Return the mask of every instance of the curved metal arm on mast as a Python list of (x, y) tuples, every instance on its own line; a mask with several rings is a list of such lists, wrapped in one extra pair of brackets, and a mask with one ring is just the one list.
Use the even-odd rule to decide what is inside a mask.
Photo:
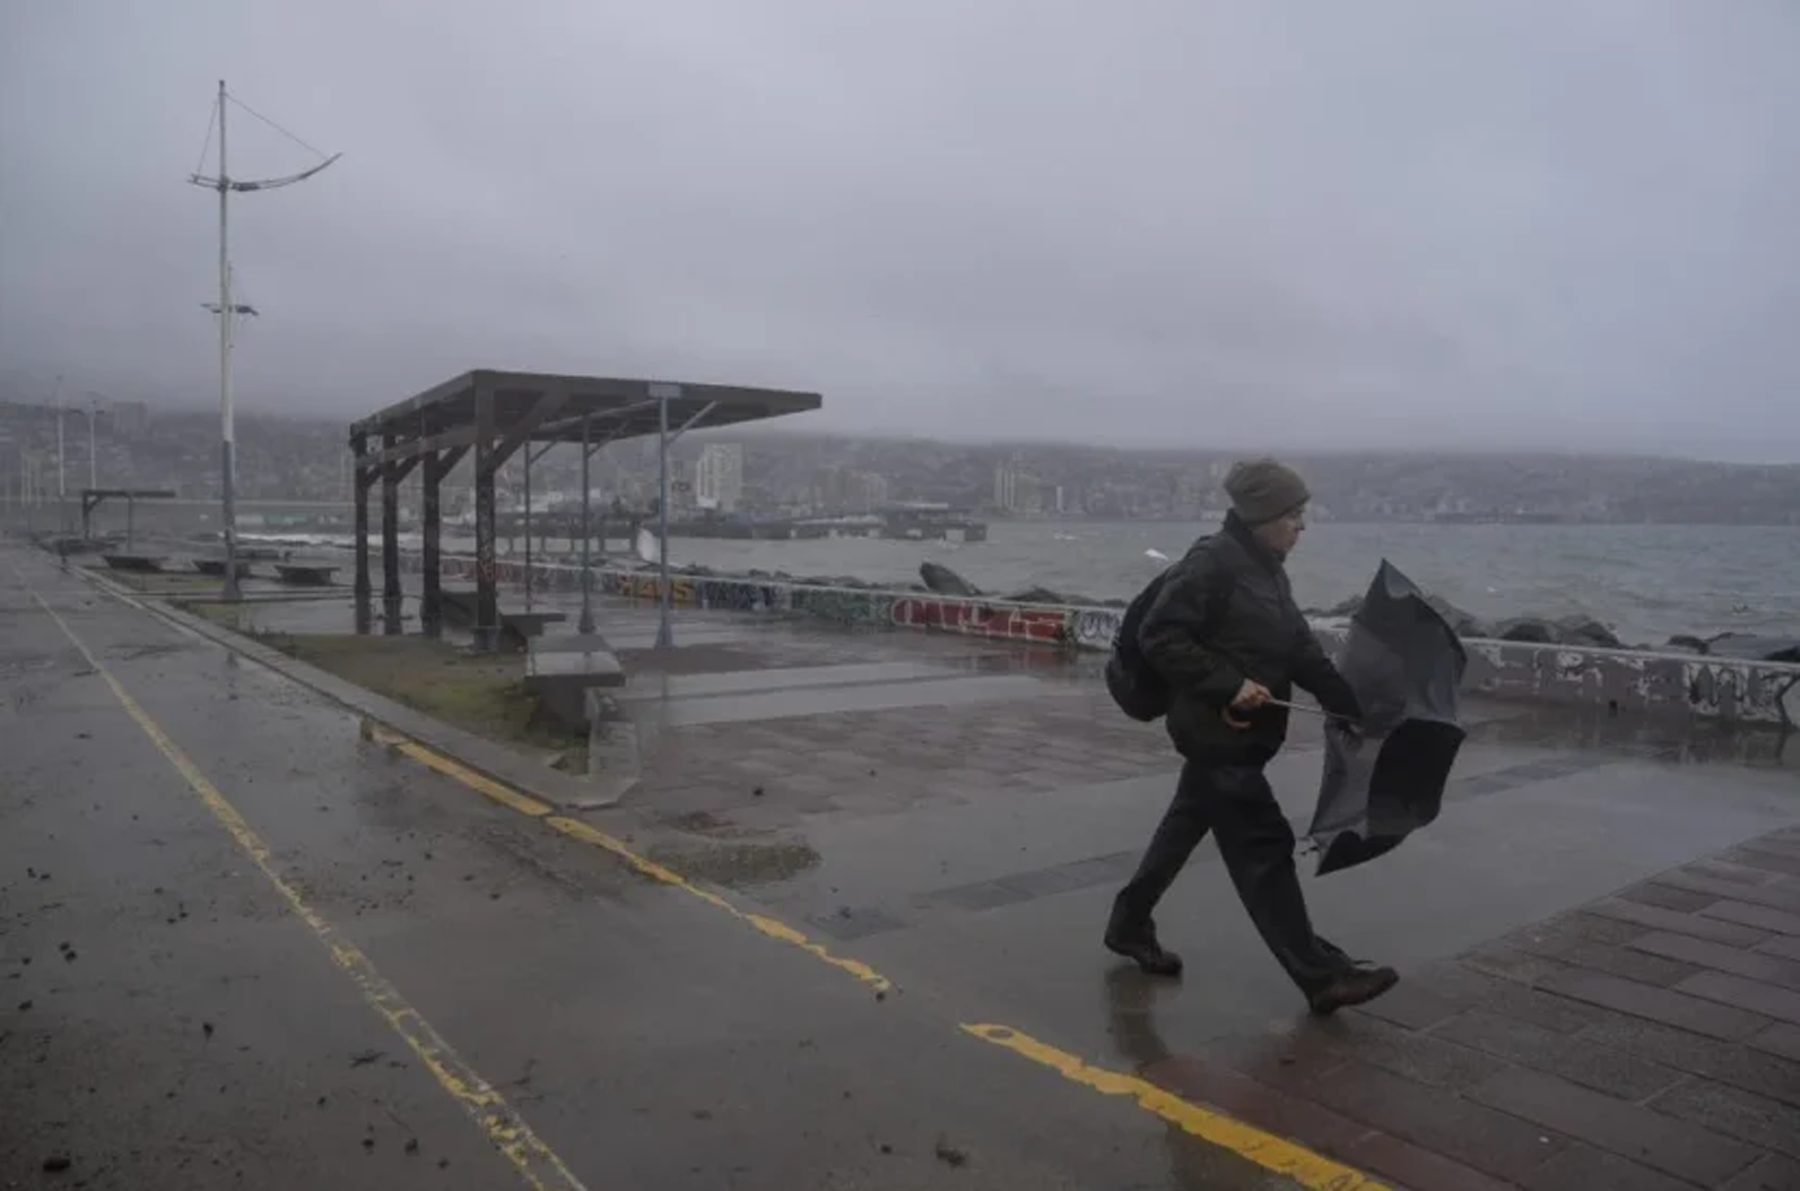
[(273, 179), (243, 182), (229, 182), (230, 186), (233, 190), (243, 192), (281, 188), (311, 178), (338, 160), (343, 155), (337, 152), (316, 165), (295, 174)]
[[(295, 174), (266, 180), (239, 181), (226, 180), (225, 184), (231, 191), (242, 192), (276, 189), (297, 183), (311, 178), (341, 158), (343, 153), (336, 153), (317, 164)], [(190, 183), (209, 189), (218, 190), (222, 184), (219, 178), (193, 174), (189, 178)]]

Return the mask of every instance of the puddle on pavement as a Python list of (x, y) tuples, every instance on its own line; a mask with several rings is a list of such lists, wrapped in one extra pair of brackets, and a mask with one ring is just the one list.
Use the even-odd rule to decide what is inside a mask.
[(1498, 717), (1470, 726), (1469, 740), (1475, 742), (1576, 750), (1592, 750), (1668, 764), (1732, 764), (1766, 768), (1800, 768), (1800, 732), (1775, 726), (1733, 726), (1669, 716), (1655, 716), (1639, 713), (1611, 716), (1592, 708), (1492, 706), (1502, 711)]

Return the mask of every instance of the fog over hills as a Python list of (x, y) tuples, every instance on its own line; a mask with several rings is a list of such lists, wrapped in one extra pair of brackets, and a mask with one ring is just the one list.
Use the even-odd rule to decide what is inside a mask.
[[(673, 449), (677, 479), (692, 476), (695, 460), (708, 443), (734, 444), (742, 451), (743, 513), (807, 510), (840, 512), (882, 503), (928, 500), (993, 516), (1192, 519), (1220, 507), (1219, 482), (1238, 451), (1144, 451), (1066, 443), (957, 443), (918, 438), (855, 437), (811, 432), (798, 426), (689, 435)], [(1316, 516), (1344, 520), (1514, 520), (1698, 524), (1800, 524), (1800, 465), (1756, 465), (1604, 455), (1434, 453), (1422, 452), (1307, 452), (1293, 455), (1313, 485)], [(217, 414), (200, 408), (175, 410), (123, 403), (98, 408), (94, 428), (102, 484), (176, 488), (187, 496), (217, 494)], [(244, 499), (345, 500), (350, 462), (344, 421), (246, 414), (239, 419), (240, 479)], [(0, 482), (17, 491), (20, 454), (31, 453), (54, 484), (55, 412), (41, 403), (0, 402)], [(654, 440), (616, 443), (597, 456), (593, 473), (596, 493), (644, 508), (656, 492)], [(575, 448), (554, 448), (537, 466), (534, 482), (539, 501), (575, 490), (578, 475)], [(76, 407), (65, 413), (65, 465), (77, 487), (87, 475), (87, 415)], [(516, 458), (507, 470), (515, 489), (522, 474)]]

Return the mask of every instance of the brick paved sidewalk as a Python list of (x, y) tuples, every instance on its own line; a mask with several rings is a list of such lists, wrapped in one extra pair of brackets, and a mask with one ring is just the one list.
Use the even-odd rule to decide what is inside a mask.
[(1278, 1035), (1222, 1041), (1194, 1056), (1172, 1056), (1162, 1051), (1149, 1018), (1115, 1023), (1122, 1040), (1154, 1083), (1296, 1139), (1412, 1191), (1485, 1191), (1512, 1186), (1544, 1191), (1674, 1191), (1702, 1187), (1741, 1191), (1800, 1188), (1800, 828), (1789, 828), (1650, 879), (1610, 897), (1513, 934), (1406, 980), (1390, 995), (1364, 1009)]

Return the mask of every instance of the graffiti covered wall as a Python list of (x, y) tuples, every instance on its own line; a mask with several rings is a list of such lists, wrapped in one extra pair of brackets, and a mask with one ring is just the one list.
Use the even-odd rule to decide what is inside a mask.
[[(1800, 666), (1681, 655), (1470, 640), (1467, 688), (1492, 696), (1623, 711), (1677, 712), (1712, 720), (1800, 727)], [(1029, 605), (916, 593), (785, 583), (763, 578), (672, 575), (671, 600), (677, 607), (806, 617), (839, 624), (905, 628), (1102, 651), (1110, 649), (1119, 628), (1122, 609)], [(593, 573), (596, 592), (637, 602), (655, 602), (661, 585), (655, 573), (597, 567)], [(570, 565), (533, 563), (532, 586), (541, 591), (580, 591), (580, 569)], [(444, 579), (473, 583), (475, 559), (445, 554), (442, 561)], [(523, 585), (526, 570), (520, 561), (497, 561), (495, 574), (502, 584)], [(1320, 635), (1329, 649), (1341, 644), (1341, 629), (1321, 626)], [(405, 564), (417, 571), (419, 556), (408, 553)]]
[(789, 608), (795, 614), (843, 625), (866, 625), (887, 627), (892, 624), (892, 608), (896, 598), (892, 593), (861, 589), (803, 586), (794, 586), (788, 589)]
[(894, 598), (891, 610), (892, 623), (898, 627), (933, 629), (974, 636), (1045, 643), (1068, 643), (1073, 610), (1066, 608), (994, 603), (980, 600), (926, 595), (907, 595)]

